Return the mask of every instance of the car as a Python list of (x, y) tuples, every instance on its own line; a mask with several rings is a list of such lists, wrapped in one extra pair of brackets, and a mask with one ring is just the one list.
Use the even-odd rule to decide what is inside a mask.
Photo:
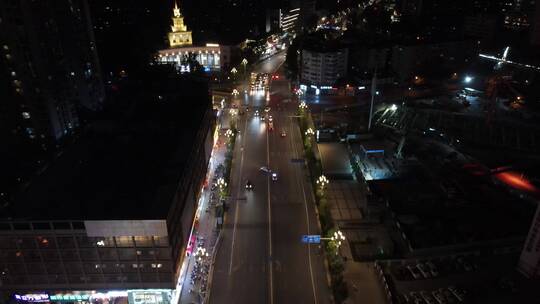
[(429, 261), (425, 263), (429, 269), (433, 277), (437, 277), (439, 274), (437, 268), (433, 262)]
[(273, 117), (270, 115), (269, 114), (268, 121), (271, 122), (273, 121)]
[(260, 115), (259, 118), (261, 121), (265, 121), (265, 116), (264, 115)]
[(421, 291), (420, 294), (421, 296), (427, 304), (436, 304), (435, 300), (433, 298), (429, 293), (425, 291)]
[(271, 111), (270, 110), (270, 107), (265, 107), (264, 111), (267, 112)]
[(421, 274), (418, 271), (416, 267), (413, 267), (409, 265), (405, 268), (407, 268), (413, 277), (415, 279), (419, 279), (421, 278)]
[(431, 293), (433, 297), (437, 302), (439, 304), (446, 304), (449, 302), (447, 302), (445, 297), (441, 291), (439, 290), (435, 290)]
[(431, 278), (431, 274), (427, 267), (422, 263), (418, 263), (416, 266), (424, 278)]
[(277, 173), (275, 172), (273, 172), (272, 175), (272, 179), (273, 181), (277, 181), (278, 177)]
[(459, 302), (463, 302), (465, 297), (464, 293), (460, 290), (458, 289), (454, 286), (449, 286), (448, 289), (457, 299)]
[(266, 173), (270, 173), (271, 171), (268, 167), (264, 166), (262, 168), (261, 166), (259, 170), (264, 172)]
[(248, 179), (245, 186), (247, 190), (251, 190), (253, 189), (253, 185), (252, 184)]
[(273, 122), (270, 122), (269, 125), (269, 131), (273, 131), (274, 129), (274, 127)]
[(281, 133), (281, 137), (286, 137), (286, 132), (283, 130)]
[(259, 116), (259, 112), (257, 109), (254, 114), (255, 116)]
[(411, 302), (415, 304), (422, 304), (426, 302), (423, 300), (418, 292), (410, 292), (410, 294)]

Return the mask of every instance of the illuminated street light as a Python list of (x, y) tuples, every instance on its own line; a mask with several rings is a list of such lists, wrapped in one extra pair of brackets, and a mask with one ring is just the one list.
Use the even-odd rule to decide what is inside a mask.
[[(233, 131), (230, 129), (229, 129), (225, 132), (225, 136), (230, 139), (233, 135)], [(219, 183), (219, 180), (218, 181)]]
[(233, 108), (232, 107), (229, 111), (229, 114), (233, 117), (234, 117), (238, 114), (238, 110)]
[(232, 94), (232, 95), (236, 97), (237, 95), (238, 97), (239, 93), (237, 89), (233, 89)]
[(198, 261), (200, 261), (204, 258), (208, 257), (209, 255), (205, 248), (201, 247), (197, 247), (196, 252), (195, 251), (194, 255)]
[(305, 135), (308, 136), (313, 136), (315, 133), (313, 129), (312, 128), (308, 128), (305, 132)]
[(466, 83), (470, 83), (474, 78), (470, 76), (466, 76), (464, 79), (465, 84)]
[(396, 106), (398, 105), (392, 104), (389, 109), (392, 111), (396, 111), (398, 107)]
[[(227, 184), (223, 178), (219, 178), (217, 181), (217, 184), (220, 189), (223, 189), (227, 187)], [(229, 129), (228, 131), (230, 131)], [(231, 132), (232, 134), (232, 131)]]
[(299, 109), (301, 110), (305, 110), (307, 107), (306, 103), (303, 101), (299, 104)]
[(248, 62), (246, 58), (243, 58), (242, 62), (241, 62), (245, 67), (248, 63)]
[(321, 191), (324, 191), (324, 188), (329, 184), (329, 180), (323, 175), (322, 175), (317, 179), (316, 183), (319, 187)]
[(346, 239), (342, 232), (339, 229), (337, 232), (336, 230), (331, 238), (331, 241), (334, 245), (336, 249), (336, 256), (338, 253), (338, 251), (343, 241), (347, 240)]
[(236, 68), (234, 66), (231, 70), (232, 75), (233, 74), (236, 74), (238, 72)]

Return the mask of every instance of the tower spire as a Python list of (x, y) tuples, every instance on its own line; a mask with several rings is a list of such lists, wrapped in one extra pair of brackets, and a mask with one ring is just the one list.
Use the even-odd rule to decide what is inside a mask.
[(181, 17), (181, 13), (176, 0), (175, 1), (175, 5), (173, 11), (173, 13), (174, 17), (179, 18), (177, 17)]

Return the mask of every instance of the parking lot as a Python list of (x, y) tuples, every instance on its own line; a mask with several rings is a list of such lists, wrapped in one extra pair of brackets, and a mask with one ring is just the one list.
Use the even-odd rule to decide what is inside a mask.
[[(519, 255), (515, 251), (502, 254), (483, 255), (477, 252), (466, 254), (421, 259), (377, 262), (377, 268), (386, 281), (392, 297), (392, 303), (436, 304), (469, 303), (531, 303), (527, 299), (540, 299), (540, 292), (528, 281), (515, 271), (515, 266)], [(515, 300), (521, 298), (525, 300), (521, 302)]]

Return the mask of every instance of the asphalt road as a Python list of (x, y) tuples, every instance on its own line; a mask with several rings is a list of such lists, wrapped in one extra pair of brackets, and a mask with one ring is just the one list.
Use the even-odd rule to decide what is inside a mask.
[[(318, 234), (319, 230), (316, 219), (311, 187), (303, 164), (290, 161), (302, 157), (302, 144), (298, 125), (291, 116), (295, 114), (297, 104), (288, 102), (289, 83), (285, 80), (273, 81), (270, 90), (270, 95), (239, 96), (237, 102), (261, 108), (268, 104), (272, 106), (271, 114), (274, 119), (274, 131), (267, 130), (267, 123), (258, 120), (253, 114), (253, 109), (240, 117), (238, 123), (239, 134), (236, 145), (231, 178), (231, 197), (223, 231), (222, 240), (216, 259), (210, 299), (211, 303), (329, 303), (329, 293), (323, 261), (317, 246), (302, 244), (300, 240), (302, 234)], [(284, 54), (279, 54), (261, 63), (256, 69), (257, 72), (275, 72), (284, 60)], [(272, 181), (269, 174), (259, 171), (260, 166), (267, 166), (278, 174), (278, 181)], [(254, 187), (252, 191), (246, 190), (245, 185), (247, 178), (251, 181)], [(283, 129), (288, 136), (279, 136)]]

